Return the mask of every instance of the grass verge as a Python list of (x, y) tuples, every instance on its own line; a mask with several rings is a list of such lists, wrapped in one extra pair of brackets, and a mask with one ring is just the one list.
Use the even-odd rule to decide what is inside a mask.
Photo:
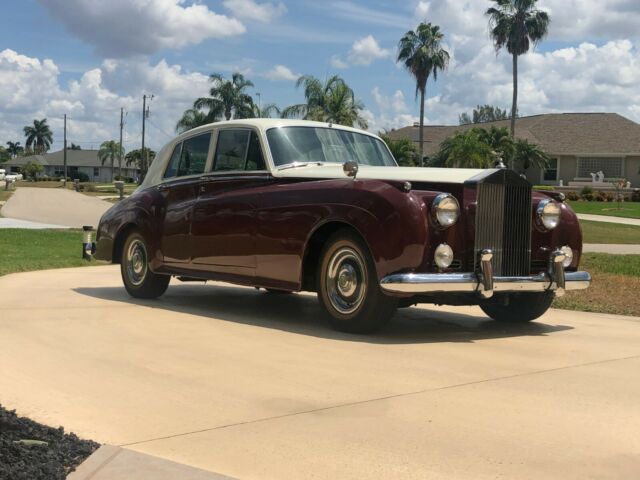
[(97, 265), (95, 261), (89, 262), (82, 259), (82, 232), (78, 230), (40, 230), (18, 229), (0, 229), (0, 276), (12, 273), (48, 269)]
[(2, 189), (1, 191), (0, 189), (0, 201), (6, 201), (10, 198), (13, 193), (13, 191), (11, 190), (6, 190)]
[(600, 222), (581, 220), (580, 223), (582, 230), (584, 243), (599, 244), (640, 244), (640, 226), (618, 224), (614, 223)]
[(640, 219), (640, 202), (623, 202), (621, 210), (617, 210), (617, 202), (599, 202), (595, 201), (591, 202), (585, 201), (566, 201), (576, 213), (600, 215)]
[(553, 307), (562, 309), (634, 316), (640, 316), (640, 303), (637, 298), (640, 287), (640, 255), (614, 255), (599, 253), (584, 253), (580, 269), (591, 273), (593, 280), (589, 289), (580, 291), (568, 292), (564, 297), (558, 298), (554, 301)]

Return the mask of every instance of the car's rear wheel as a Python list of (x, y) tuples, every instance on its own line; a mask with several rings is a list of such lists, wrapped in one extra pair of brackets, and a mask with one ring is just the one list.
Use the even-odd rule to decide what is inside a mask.
[(143, 236), (138, 232), (135, 231), (130, 233), (125, 241), (122, 253), (121, 264), (121, 273), (124, 285), (128, 293), (135, 298), (142, 298), (149, 299), (156, 298), (164, 294), (168, 287), (171, 277), (167, 275), (154, 274), (149, 267), (147, 246)]
[(352, 333), (370, 333), (378, 330), (388, 323), (396, 310), (397, 302), (393, 297), (387, 297), (381, 290), (375, 272), (375, 267), (367, 246), (355, 233), (347, 229), (343, 229), (331, 236), (321, 254), (316, 283), (320, 302), (330, 324), (337, 330)]
[(550, 308), (555, 296), (554, 292), (542, 292), (540, 293), (521, 293), (511, 294), (506, 304), (497, 303), (485, 303), (480, 305), (481, 308), (488, 316), (497, 321), (517, 323), (528, 322), (536, 319), (540, 317)]

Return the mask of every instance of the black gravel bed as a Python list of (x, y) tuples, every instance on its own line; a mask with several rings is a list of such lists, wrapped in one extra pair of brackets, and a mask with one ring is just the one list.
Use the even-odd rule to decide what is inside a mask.
[(9, 411), (0, 406), (0, 480), (64, 480), (69, 473), (97, 449), (100, 445), (94, 441), (80, 439), (74, 433), (65, 433), (63, 428), (53, 428), (35, 422), (27, 418), (17, 416), (14, 411)]

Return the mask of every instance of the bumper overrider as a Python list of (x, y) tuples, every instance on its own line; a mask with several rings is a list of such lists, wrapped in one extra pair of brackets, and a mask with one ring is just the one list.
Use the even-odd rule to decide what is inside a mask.
[(566, 290), (580, 290), (588, 288), (591, 282), (591, 275), (586, 271), (566, 272), (563, 263), (566, 257), (562, 251), (558, 250), (552, 252), (549, 259), (549, 267), (547, 272), (528, 276), (493, 276), (493, 254), (491, 250), (483, 250), (480, 254), (480, 271), (476, 273), (406, 273), (392, 274), (384, 277), (380, 282), (382, 290), (391, 294), (467, 293), (476, 293), (482, 298), (491, 298), (495, 292), (555, 292), (556, 296), (562, 296)]

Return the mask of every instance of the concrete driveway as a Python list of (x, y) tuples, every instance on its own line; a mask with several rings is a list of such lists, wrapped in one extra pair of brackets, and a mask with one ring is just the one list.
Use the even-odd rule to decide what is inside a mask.
[(58, 188), (19, 187), (2, 208), (2, 216), (9, 218), (62, 226), (80, 228), (85, 225), (97, 227), (101, 215), (110, 208), (112, 204), (94, 197), (72, 191)]
[(401, 310), (387, 331), (372, 337), (349, 336), (333, 332), (318, 320), (317, 300), (311, 295), (274, 295), (224, 284), (174, 284), (160, 301), (136, 301), (127, 297), (120, 284), (118, 266), (21, 273), (0, 278), (0, 402), (43, 423), (64, 426), (82, 436), (241, 479), (486, 478), (637, 478), (640, 473), (640, 318), (552, 310), (535, 324), (506, 325), (488, 321), (477, 308), (416, 308)]

